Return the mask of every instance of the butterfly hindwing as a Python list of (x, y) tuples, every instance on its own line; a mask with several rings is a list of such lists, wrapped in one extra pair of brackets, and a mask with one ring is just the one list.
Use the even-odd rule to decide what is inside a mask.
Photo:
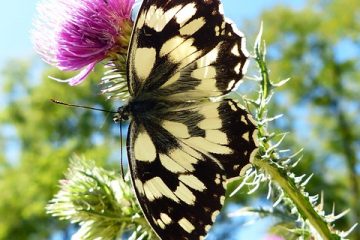
[(147, 0), (142, 4), (133, 32), (128, 59), (129, 90), (135, 96), (149, 92), (161, 96), (175, 95), (180, 98), (187, 97), (195, 98), (219, 96), (231, 91), (243, 76), (246, 69), (248, 53), (245, 48), (245, 38), (230, 21), (225, 19), (222, 13), (222, 6), (218, 0), (200, 0), (196, 1), (192, 0), (152, 1)]
[(256, 140), (257, 129), (251, 115), (235, 101), (230, 99), (224, 99), (214, 102), (210, 101), (186, 105), (184, 103), (179, 109), (179, 106), (172, 108), (167, 104), (168, 109), (162, 117), (160, 118), (164, 120), (162, 126), (184, 143), (201, 152), (220, 164), (224, 169), (228, 179), (239, 176), (242, 168), (249, 163), (257, 151), (257, 145)]
[(128, 146), (129, 146), (130, 168), (132, 175), (132, 180), (135, 187), (135, 191), (141, 207), (147, 220), (161, 239), (190, 239), (199, 239), (206, 234), (212, 225), (224, 202), (225, 196), (225, 176), (222, 167), (205, 155), (195, 149), (188, 146), (174, 136), (165, 129), (156, 123), (139, 124), (133, 121), (129, 129)]
[(168, 103), (146, 114), (156, 116), (157, 120), (145, 119), (149, 116), (136, 115), (131, 124), (128, 137), (128, 151), (133, 182), (138, 199), (145, 216), (158, 235), (163, 239), (198, 239), (206, 234), (216, 217), (224, 202), (225, 186), (226, 180), (239, 176), (242, 168), (249, 163), (251, 158), (256, 151), (256, 144), (252, 136), (257, 133), (255, 126), (252, 122), (251, 116), (234, 101), (230, 99), (224, 99), (218, 102), (194, 103)]

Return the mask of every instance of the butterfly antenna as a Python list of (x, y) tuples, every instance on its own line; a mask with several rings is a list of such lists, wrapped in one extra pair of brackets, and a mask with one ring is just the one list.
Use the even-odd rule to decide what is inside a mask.
[(58, 100), (52, 99), (50, 99), (53, 103), (63, 105), (70, 107), (76, 107), (81, 108), (94, 110), (99, 111), (110, 113), (116, 114), (118, 112), (113, 111), (109, 111), (109, 110), (102, 109), (86, 106), (73, 104), (69, 104)]
[(122, 120), (120, 120), (120, 146), (121, 144), (120, 148), (120, 152), (121, 158), (120, 157), (121, 171), (121, 175), (123, 179), (124, 182), (125, 180), (125, 178), (123, 164), (123, 142), (122, 127)]

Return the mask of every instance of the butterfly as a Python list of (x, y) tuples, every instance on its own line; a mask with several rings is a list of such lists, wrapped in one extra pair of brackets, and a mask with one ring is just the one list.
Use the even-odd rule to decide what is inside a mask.
[(131, 177), (137, 198), (146, 219), (160, 239), (203, 239), (213, 224), (224, 203), (226, 186), (228, 180), (239, 176), (241, 171), (256, 153), (256, 127), (250, 114), (226, 95), (240, 83), (248, 63), (248, 53), (245, 48), (245, 38), (232, 22), (225, 18), (219, 0), (144, 0), (134, 25), (127, 58), (127, 74), (128, 88), (131, 96), (127, 104), (119, 108), (115, 118), (119, 120), (130, 120), (127, 141), (127, 148)]

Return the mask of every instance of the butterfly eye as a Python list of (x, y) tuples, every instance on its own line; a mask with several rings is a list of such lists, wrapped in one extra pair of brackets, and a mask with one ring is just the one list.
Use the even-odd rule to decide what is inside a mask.
[(129, 120), (129, 114), (127, 112), (123, 112), (125, 113), (122, 115), (122, 120), (126, 121)]
[(115, 114), (114, 113), (113, 120), (116, 124), (117, 123), (121, 121), (125, 121), (129, 120), (129, 110), (127, 106), (122, 106), (121, 108), (120, 106)]

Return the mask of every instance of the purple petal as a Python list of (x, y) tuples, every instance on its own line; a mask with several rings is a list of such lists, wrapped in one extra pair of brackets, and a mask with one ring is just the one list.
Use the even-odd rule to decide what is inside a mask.
[(63, 80), (64, 79), (60, 79), (49, 76), (49, 78), (50, 78), (56, 81), (61, 82), (65, 82), (70, 84), (68, 85), (74, 86), (79, 84), (83, 82), (85, 79), (90, 73), (94, 68), (96, 64), (96, 62), (93, 62), (80, 71), (77, 75), (71, 78)]
[[(80, 83), (97, 62), (99, 62), (108, 57), (110, 53), (123, 45), (120, 41), (122, 35), (123, 24), (127, 24), (131, 17), (131, 11), (135, 0), (42, 0), (38, 6), (38, 16), (34, 22), (34, 29), (31, 33), (36, 50), (46, 62), (57, 67), (62, 70), (66, 71), (83, 70), (69, 82), (71, 86)], [(93, 66), (90, 70), (89, 71), (89, 66)]]
[(270, 235), (266, 236), (264, 240), (285, 240), (281, 237), (276, 235)]
[(90, 73), (94, 68), (96, 64), (96, 62), (90, 64), (81, 71), (80, 73), (73, 77), (69, 79), (69, 85), (73, 86), (76, 85), (80, 84)]

